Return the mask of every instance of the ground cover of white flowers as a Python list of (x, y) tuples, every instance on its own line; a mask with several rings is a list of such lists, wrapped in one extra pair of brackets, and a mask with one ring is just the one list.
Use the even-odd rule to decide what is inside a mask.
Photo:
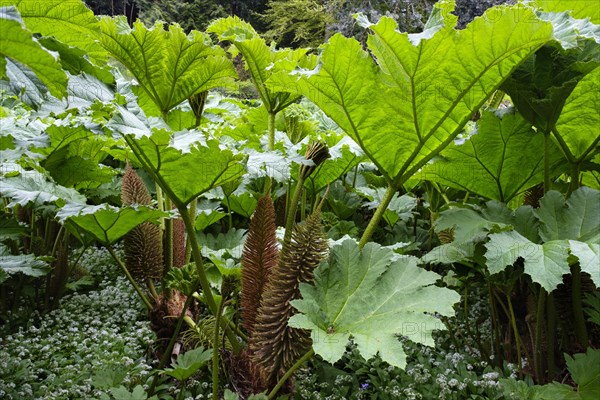
[[(91, 249), (86, 252), (80, 263), (99, 284), (93, 290), (77, 292), (63, 297), (58, 308), (44, 315), (33, 313), (27, 322), (15, 332), (8, 333), (4, 332), (5, 327), (0, 328), (0, 398), (13, 399), (89, 399), (98, 398), (110, 388), (116, 380), (128, 385), (146, 382), (151, 366), (146, 363), (146, 354), (154, 340), (154, 335), (150, 328), (134, 291), (125, 279), (120, 277), (107, 252), (101, 249)], [(20, 317), (19, 310), (15, 310), (14, 317)]]
[[(105, 250), (93, 248), (87, 251), (79, 262), (97, 285), (73, 292), (62, 298), (57, 309), (43, 315), (35, 312), (20, 324), (10, 323), (0, 329), (0, 398), (12, 400), (34, 399), (119, 399), (119, 389), (128, 396), (137, 389), (145, 400), (142, 388), (148, 389), (152, 370), (152, 352), (155, 336), (134, 291), (118, 270)], [(507, 363), (502, 370), (490, 366), (466, 337), (479, 337), (485, 341), (485, 332), (489, 331), (489, 320), (485, 318), (485, 298), (471, 306), (468, 320), (461, 319), (461, 312), (445, 323), (451, 324), (450, 330), (441, 330), (436, 333), (436, 346), (433, 348), (406, 342), (405, 347), (408, 357), (408, 365), (404, 370), (390, 366), (379, 359), (364, 360), (356, 349), (350, 347), (341, 361), (332, 366), (316, 358), (297, 374), (295, 399), (316, 400), (371, 399), (376, 394), (378, 399), (484, 399), (503, 398), (500, 378), (516, 378), (516, 366)], [(209, 382), (191, 379), (182, 398), (190, 400), (209, 398)], [(178, 395), (180, 390), (175, 383), (166, 383), (158, 397), (162, 399), (172, 399)], [(23, 319), (24, 307), (13, 312), (13, 320)], [(467, 332), (477, 326), (480, 332)]]

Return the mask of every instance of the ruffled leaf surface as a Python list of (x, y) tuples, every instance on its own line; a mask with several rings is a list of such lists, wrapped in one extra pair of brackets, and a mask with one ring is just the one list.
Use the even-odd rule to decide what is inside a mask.
[[(536, 132), (528, 122), (518, 114), (509, 111), (501, 114), (485, 111), (478, 123), (478, 131), (462, 143), (451, 143), (434, 163), (426, 166), (420, 174), (421, 178), (468, 191), (501, 202), (508, 202), (517, 195), (544, 180), (544, 138), (542, 133)], [(563, 157), (556, 147), (552, 145), (551, 164), (559, 168)]]
[[(162, 22), (158, 22), (149, 29), (140, 21), (135, 22), (133, 28), (129, 28), (125, 18), (105, 18), (101, 19), (102, 36), (100, 41), (109, 53), (128, 68), (147, 97), (151, 100), (161, 114), (165, 115), (170, 110), (194, 94), (217, 87), (229, 85), (235, 75), (233, 65), (221, 48), (213, 45), (207, 35), (194, 30), (187, 36), (180, 26), (175, 24), (170, 25), (168, 30), (164, 30)], [(146, 113), (153, 114), (150, 108), (145, 108)]]
[(453, 140), (464, 125), (511, 72), (552, 37), (552, 25), (536, 18), (530, 9), (521, 5), (494, 8), (475, 20), (464, 30), (452, 29), (457, 19), (450, 14), (452, 3), (442, 2), (424, 32), (416, 36), (398, 32), (396, 21), (384, 16), (377, 24), (366, 24), (372, 32), (367, 43), (371, 53), (367, 53), (357, 41), (336, 35), (324, 46), (319, 65), (313, 70), (298, 71), (294, 76), (275, 75), (271, 80), (274, 87), (292, 89), (306, 96), (317, 105), (357, 142), (388, 180), (398, 183), (409, 177)]
[(91, 206), (73, 203), (69, 203), (60, 209), (57, 213), (57, 218), (63, 223), (67, 220), (86, 232), (92, 235), (95, 239), (104, 244), (110, 244), (115, 242), (137, 226), (147, 221), (156, 222), (161, 218), (169, 215), (159, 210), (141, 206), (135, 207), (125, 207), (119, 208), (104, 204), (96, 206)]
[(315, 271), (315, 286), (300, 284), (302, 299), (293, 301), (292, 305), (300, 312), (289, 320), (291, 327), (311, 330), (314, 351), (332, 364), (342, 357), (349, 339), (353, 339), (362, 355), (367, 359), (378, 353), (383, 360), (395, 366), (403, 367), (406, 363), (406, 356), (397, 335), (405, 336), (412, 341), (429, 345), (433, 345), (432, 330), (439, 328), (439, 321), (430, 314), (435, 312), (445, 315), (453, 315), (452, 304), (459, 300), (459, 295), (451, 290), (433, 285), (440, 276), (416, 266), (416, 259), (408, 256), (396, 257), (392, 250), (383, 248), (376, 243), (367, 243), (361, 251), (355, 241), (347, 240), (333, 247), (328, 261), (321, 264)]
[[(66, 96), (67, 77), (59, 62), (33, 38), (31, 31), (26, 28), (18, 11), (12, 6), (0, 2), (0, 37), (0, 77), (6, 76), (7, 56), (18, 63), (10, 63), (15, 70), (13, 74), (13, 81), (18, 70), (26, 76), (29, 68), (54, 96), (61, 97)], [(23, 81), (11, 82), (14, 85), (24, 86)], [(39, 89), (41, 95), (45, 94), (45, 89)], [(28, 78), (35, 88), (35, 82)], [(36, 104), (34, 101), (29, 104)]]

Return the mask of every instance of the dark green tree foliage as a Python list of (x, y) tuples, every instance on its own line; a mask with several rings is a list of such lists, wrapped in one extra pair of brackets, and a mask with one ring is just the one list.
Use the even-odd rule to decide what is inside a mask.
[(223, 17), (228, 15), (226, 9), (222, 4), (223, 2), (208, 0), (137, 0), (140, 6), (140, 18), (148, 24), (160, 20), (167, 22), (177, 22), (187, 33), (191, 30), (204, 30), (212, 20)]
[(292, 0), (290, 1), (272, 1), (267, 5), (269, 6), (264, 16), (268, 29), (265, 35), (268, 41), (272, 41), (283, 47), (317, 47), (326, 40), (327, 27), (335, 22), (334, 16), (328, 11), (324, 2), (312, 0)]
[(260, 370), (261, 377), (267, 385), (273, 384), (310, 348), (311, 342), (308, 331), (288, 327), (288, 319), (297, 312), (289, 302), (300, 297), (299, 286), (301, 282), (309, 283), (313, 281), (313, 270), (327, 257), (328, 249), (328, 242), (320, 221), (320, 211), (316, 210), (307, 220), (297, 226), (294, 230), (290, 244), (284, 248), (277, 265), (272, 272), (263, 294), (253, 334), (249, 341), (250, 357)]

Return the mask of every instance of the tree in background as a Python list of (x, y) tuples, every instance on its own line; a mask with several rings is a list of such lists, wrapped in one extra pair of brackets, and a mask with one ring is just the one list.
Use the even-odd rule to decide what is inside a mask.
[(227, 4), (221, 4), (230, 2), (222, 2), (210, 0), (136, 0), (140, 7), (140, 18), (147, 24), (152, 24), (158, 20), (169, 22), (177, 22), (187, 32), (194, 30), (198, 30), (203, 31), (212, 20), (223, 17), (228, 16)]
[(97, 15), (108, 15), (112, 16), (119, 15), (126, 15), (130, 24), (138, 18), (139, 12), (139, 2), (135, 0), (85, 0), (86, 5)]
[(276, 42), (280, 47), (317, 47), (325, 41), (327, 37), (328, 27), (335, 23), (335, 17), (324, 1), (306, 0), (292, 0), (288, 1), (269, 1), (268, 8), (264, 15), (264, 19), (267, 24), (268, 29), (265, 33), (265, 37), (269, 40)]

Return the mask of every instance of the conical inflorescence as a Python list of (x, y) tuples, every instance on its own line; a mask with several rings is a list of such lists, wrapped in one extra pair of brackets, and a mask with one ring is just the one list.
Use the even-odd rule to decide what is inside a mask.
[(302, 223), (295, 227), (290, 244), (282, 251), (278, 264), (272, 271), (263, 293), (253, 332), (249, 339), (249, 346), (250, 356), (253, 362), (260, 370), (261, 379), (268, 385), (274, 384), (310, 347), (311, 343), (309, 333), (303, 330), (295, 329), (288, 326), (288, 321), (295, 311), (290, 303), (292, 300), (300, 298), (299, 283), (304, 282), (313, 282), (313, 270), (327, 257), (328, 249), (328, 242), (323, 230), (320, 220), (320, 211), (316, 210)]
[[(124, 238), (125, 263), (128, 270), (135, 279), (141, 281), (147, 279), (161, 279), (163, 271), (163, 258), (162, 233), (160, 227), (150, 222), (144, 222), (130, 231)], [(145, 205), (151, 205), (152, 200), (149, 192), (140, 176), (128, 164), (122, 181), (121, 198), (123, 205), (130, 205), (134, 204)]]
[(240, 300), (242, 325), (251, 336), (254, 331), (255, 321), (260, 304), (261, 296), (272, 269), (277, 265), (279, 254), (278, 244), (276, 236), (275, 213), (274, 205), (270, 194), (266, 194), (259, 200), (251, 221), (241, 261), (242, 266)]

